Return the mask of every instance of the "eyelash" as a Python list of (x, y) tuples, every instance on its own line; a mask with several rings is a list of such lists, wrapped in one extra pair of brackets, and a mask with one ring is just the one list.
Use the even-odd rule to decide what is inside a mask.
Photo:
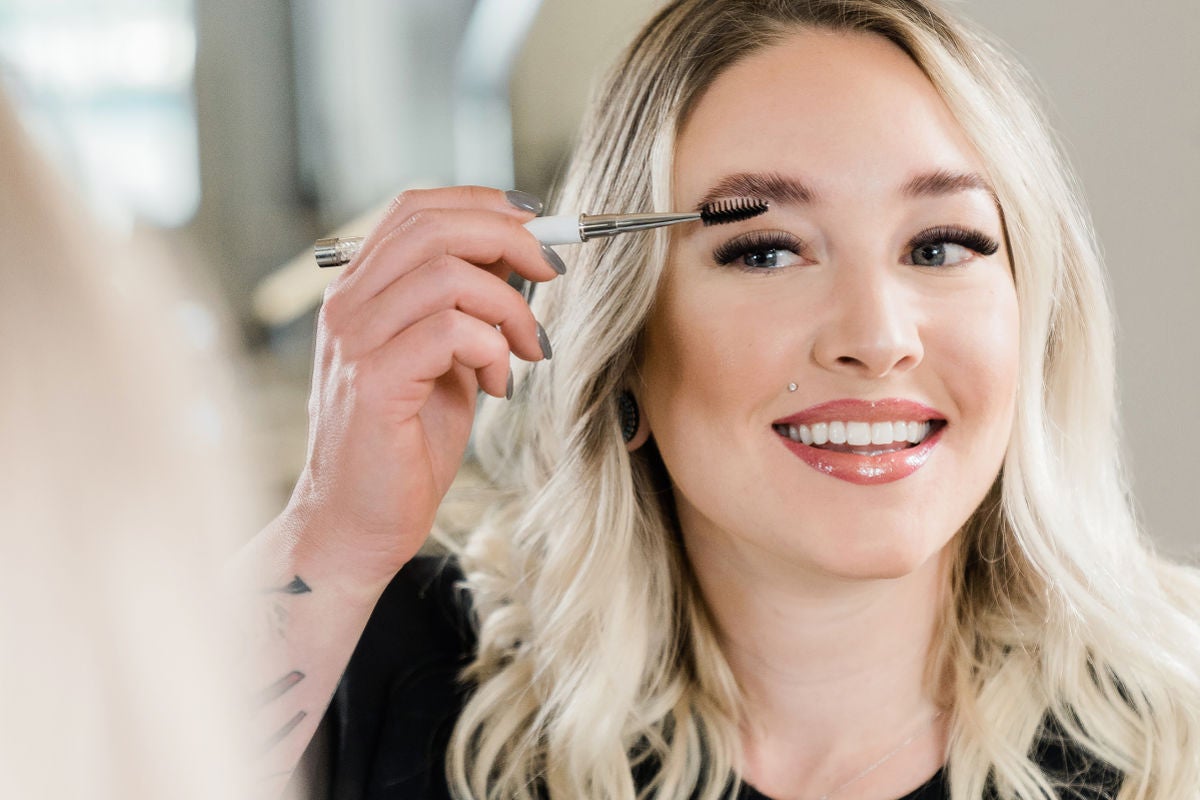
[[(724, 266), (753, 253), (774, 250), (785, 250), (797, 253), (803, 248), (803, 241), (793, 235), (778, 231), (753, 231), (726, 242), (713, 251), (713, 259), (718, 264)], [(749, 271), (762, 271), (764, 269), (744, 266), (739, 267)]]
[(954, 226), (939, 226), (920, 232), (906, 246), (907, 252), (932, 244), (949, 243), (959, 245), (985, 256), (995, 255), (999, 248), (999, 244), (990, 237), (978, 231)]
[[(804, 242), (793, 235), (780, 231), (753, 231), (722, 244), (713, 252), (713, 259), (720, 266), (730, 265), (750, 254), (773, 250), (784, 250), (799, 254)], [(910, 255), (915, 250), (929, 245), (947, 243), (959, 245), (985, 256), (995, 255), (1000, 245), (992, 238), (978, 231), (952, 226), (939, 226), (924, 230), (911, 239), (906, 245), (906, 252)], [(753, 272), (766, 272), (769, 268), (739, 265), (740, 269)], [(946, 269), (949, 267), (930, 267), (934, 269)]]

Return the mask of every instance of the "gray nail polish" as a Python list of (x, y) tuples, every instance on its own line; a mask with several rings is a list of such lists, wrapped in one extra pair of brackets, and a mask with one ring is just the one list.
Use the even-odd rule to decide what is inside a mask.
[(546, 245), (542, 245), (541, 249), (546, 260), (559, 275), (564, 275), (566, 272), (566, 266), (559, 255), (553, 249)]
[(514, 389), (514, 380), (512, 370), (510, 369), (507, 376), (506, 395), (506, 400), (512, 400)]
[(553, 351), (546, 332), (540, 322), (537, 325), (537, 336), (539, 345), (543, 355), (546, 360), (550, 360), (553, 356)]
[(505, 196), (509, 203), (515, 207), (536, 214), (540, 214), (543, 209), (543, 204), (541, 200), (531, 194), (517, 190), (509, 190), (505, 192)]

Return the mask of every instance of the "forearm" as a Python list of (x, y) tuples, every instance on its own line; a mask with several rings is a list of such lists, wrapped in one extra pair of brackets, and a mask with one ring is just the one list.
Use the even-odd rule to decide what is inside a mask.
[(240, 554), (233, 579), (250, 595), (244, 607), (260, 629), (246, 632), (247, 651), (261, 660), (243, 673), (259, 676), (253, 689), (262, 771), (283, 786), (313, 736), (377, 601), (393, 577), (420, 549), (465, 454), (480, 388), (499, 398), (511, 394), (511, 356), (537, 362), (551, 356), (550, 343), (525, 300), (503, 277), (510, 270), (531, 281), (548, 281), (563, 273), (562, 262), (523, 226), (541, 209), (535, 198), (478, 187), (405, 192), (366, 240), (360, 253), (326, 292), (318, 318), (307, 461), (288, 509)]
[(246, 621), (243, 633), (250, 720), (256, 751), (252, 753), (265, 796), (277, 796), (287, 784), (325, 712), (386, 580), (380, 576), (367, 580), (356, 578), (353, 565), (311, 544), (318, 540), (295, 517), (285, 514), (275, 520), (239, 553), (229, 572), (239, 598), (239, 617)]

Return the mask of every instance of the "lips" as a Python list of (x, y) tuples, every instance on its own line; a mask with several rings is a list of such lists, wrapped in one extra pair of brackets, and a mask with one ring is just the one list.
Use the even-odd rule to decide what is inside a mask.
[[(855, 484), (870, 485), (892, 482), (909, 476), (922, 467), (940, 442), (948, 421), (936, 409), (908, 400), (892, 398), (875, 401), (844, 399), (820, 404), (774, 422), (772, 426), (782, 444), (811, 467), (826, 475)], [(876, 433), (872, 442), (854, 438), (854, 433), (870, 429)], [(851, 433), (850, 443), (846, 442), (844, 433), (848, 429)], [(896, 425), (900, 426), (893, 435), (889, 435)], [(831, 428), (836, 432), (829, 438)]]

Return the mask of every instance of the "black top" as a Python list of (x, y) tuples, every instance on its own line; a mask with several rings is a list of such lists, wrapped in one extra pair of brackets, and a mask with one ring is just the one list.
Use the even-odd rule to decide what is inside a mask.
[[(457, 681), (458, 672), (471, 661), (476, 643), (470, 616), (470, 601), (465, 591), (455, 585), (463, 577), (453, 560), (424, 556), (414, 559), (394, 579), (377, 604), (335, 694), (313, 750), (324, 748), (323, 785), (316, 794), (335, 800), (452, 800), (444, 777), (445, 753), (453, 727), (469, 691)], [(1064, 800), (1108, 800), (1115, 797), (1121, 778), (1112, 767), (1095, 761), (1077, 747), (1054, 742), (1062, 736), (1043, 735), (1034, 757), (1049, 774), (1064, 785), (1059, 796)], [(943, 800), (949, 797), (943, 768), (923, 786), (897, 800)], [(743, 783), (738, 800), (770, 800)], [(1106, 787), (1100, 790), (1072, 788), (1085, 785)]]

